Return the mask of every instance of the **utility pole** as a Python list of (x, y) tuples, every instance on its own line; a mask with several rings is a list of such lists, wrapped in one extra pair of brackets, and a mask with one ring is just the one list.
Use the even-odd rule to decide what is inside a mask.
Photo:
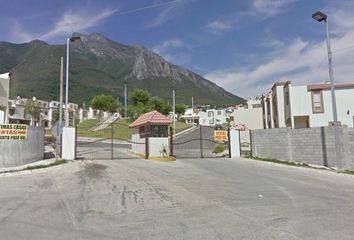
[(175, 122), (175, 90), (173, 90), (173, 134), (175, 134), (176, 123)]
[(192, 121), (194, 127), (194, 98), (192, 95)]
[(60, 96), (59, 113), (59, 125), (62, 126), (63, 112), (63, 57), (61, 57), (61, 61), (60, 78)]
[(125, 101), (124, 99), (125, 103), (125, 113), (124, 117), (127, 118), (127, 83), (125, 80), (124, 85), (125, 91), (124, 89), (125, 97)]

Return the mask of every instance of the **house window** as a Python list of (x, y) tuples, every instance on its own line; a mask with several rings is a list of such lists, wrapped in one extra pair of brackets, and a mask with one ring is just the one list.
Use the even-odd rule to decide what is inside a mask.
[(313, 113), (323, 113), (324, 111), (323, 99), (323, 95), (322, 91), (313, 91), (312, 94), (312, 103)]
[(208, 113), (208, 117), (214, 117), (214, 112), (210, 111)]
[(217, 115), (221, 115), (221, 110), (218, 110), (217, 113)]
[(261, 108), (261, 104), (252, 104), (252, 108)]

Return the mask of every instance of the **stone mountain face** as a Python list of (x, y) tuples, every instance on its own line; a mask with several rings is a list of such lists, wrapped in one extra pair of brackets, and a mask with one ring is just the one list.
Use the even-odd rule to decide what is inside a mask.
[[(84, 102), (88, 103), (97, 94), (110, 94), (116, 97), (123, 97), (124, 82), (127, 82), (129, 91), (135, 88), (143, 88), (158, 96), (167, 99), (171, 99), (172, 89), (176, 90), (177, 102), (189, 103), (192, 96), (194, 97), (196, 104), (226, 104), (243, 102), (244, 100), (226, 91), (215, 84), (186, 69), (170, 63), (155, 53), (140, 45), (127, 46), (113, 41), (97, 33), (86, 35), (74, 32), (73, 36), (81, 36), (81, 42), (70, 43), (70, 83), (69, 88), (70, 100), (80, 104)], [(60, 57), (64, 55), (65, 62), (66, 45), (50, 45), (37, 39), (29, 43), (15, 44), (0, 41), (0, 72), (12, 71), (11, 90), (12, 97), (19, 95), (25, 97), (35, 97), (47, 100), (53, 99), (58, 100), (59, 94)]]

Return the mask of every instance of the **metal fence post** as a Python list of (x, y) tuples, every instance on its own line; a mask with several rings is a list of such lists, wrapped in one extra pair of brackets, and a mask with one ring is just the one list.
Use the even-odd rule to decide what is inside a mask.
[(201, 158), (204, 158), (203, 153), (203, 146), (202, 139), (203, 141), (202, 134), (202, 126), (199, 126), (200, 130), (200, 148)]
[(170, 140), (169, 138), (170, 142), (169, 140), (170, 148), (170, 156), (173, 156), (173, 130), (171, 126), (170, 128)]
[(148, 128), (149, 127), (145, 126), (145, 159), (148, 159), (149, 155), (149, 139), (147, 130)]
[(111, 160), (113, 160), (113, 140), (114, 128), (113, 124), (111, 124)]
[(229, 154), (229, 158), (231, 158), (231, 145), (230, 132), (230, 128), (227, 129), (228, 139), (228, 146), (229, 152), (228, 150)]

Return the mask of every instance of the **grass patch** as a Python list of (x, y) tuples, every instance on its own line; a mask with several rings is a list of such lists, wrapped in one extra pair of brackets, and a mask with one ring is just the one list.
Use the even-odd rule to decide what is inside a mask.
[[(99, 119), (91, 119), (81, 122), (77, 127), (77, 135), (80, 137), (104, 138), (110, 138), (112, 137), (111, 126), (109, 126), (105, 129), (98, 131), (91, 131), (90, 129), (98, 124), (101, 120)], [(118, 139), (123, 139), (130, 140), (131, 138), (132, 132), (130, 128), (128, 127), (131, 122), (129, 119), (119, 119), (118, 121), (113, 124), (113, 138)]]
[(57, 160), (54, 162), (47, 165), (41, 165), (29, 166), (22, 170), (32, 170), (44, 168), (60, 165), (66, 163), (67, 161), (62, 159), (58, 159), (60, 160)]
[(344, 170), (343, 173), (347, 174), (354, 175), (354, 170)]
[(66, 163), (68, 161), (61, 159), (57, 160), (56, 161), (46, 165), (42, 164), (42, 165), (29, 166), (23, 169), (15, 170), (10, 170), (2, 172), (0, 173), (12, 173), (28, 170), (32, 170), (46, 168), (59, 165)]
[(225, 145), (223, 144), (219, 144), (215, 146), (212, 152), (216, 154), (220, 153), (224, 151), (225, 151)]
[[(175, 131), (176, 133), (181, 132), (189, 128), (193, 127), (193, 125), (189, 124), (187, 124), (183, 121), (184, 122), (180, 121), (176, 121), (175, 123), (176, 127)], [(171, 127), (173, 128), (173, 123), (172, 123), (168, 126)]]
[(308, 164), (304, 163), (294, 162), (282, 160), (277, 159), (273, 158), (264, 158), (252, 156), (246, 156), (245, 158), (257, 160), (262, 161), (271, 162), (279, 164), (283, 164), (291, 166), (304, 167), (311, 167)]

